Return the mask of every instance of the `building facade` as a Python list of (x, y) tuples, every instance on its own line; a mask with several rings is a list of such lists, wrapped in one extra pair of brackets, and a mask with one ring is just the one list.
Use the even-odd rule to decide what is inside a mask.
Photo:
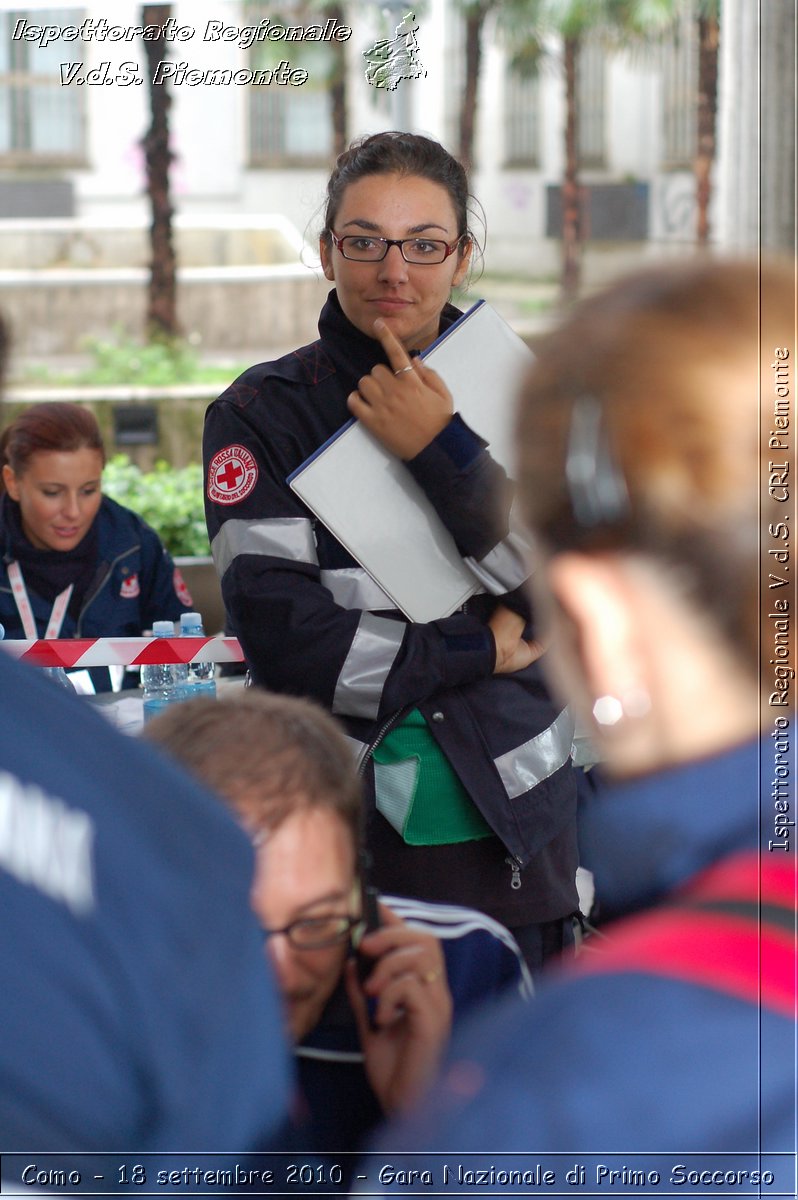
[[(338, 144), (350, 137), (385, 128), (407, 128), (429, 133), (457, 152), (467, 77), (466, 21), (459, 0), (425, 0), (412, 18), (403, 2), (322, 4), (319, 0), (284, 0), (277, 13), (265, 0), (175, 0), (154, 79), (171, 94), (172, 185), (183, 283), (200, 286), (202, 272), (231, 272), (229, 286), (256, 285), (259, 271), (319, 275), (315, 255), (326, 178)], [(0, 285), (36, 286), (30, 271), (92, 271), (146, 269), (148, 212), (142, 138), (149, 122), (152, 69), (146, 66), (141, 27), (163, 9), (125, 0), (63, 4), (0, 0)], [(586, 216), (586, 281), (597, 282), (642, 259), (693, 253), (696, 227), (695, 153), (698, 52), (695, 10), (686, 0), (674, 32), (647, 47), (621, 48), (591, 35), (581, 43), (577, 92), (579, 111), (578, 147)], [(527, 78), (510, 67), (512, 44), (503, 30), (503, 3), (495, 0), (483, 23), (471, 180), (485, 216), (486, 270), (525, 279), (556, 279), (559, 271), (560, 188), (564, 167), (565, 97), (562, 44), (550, 38), (536, 75)], [(710, 211), (711, 241), (740, 248), (739, 228), (722, 188), (740, 190), (739, 174), (724, 169), (722, 137)], [(212, 305), (198, 298), (190, 320), (207, 344), (253, 335), (239, 321), (229, 328), (205, 328)], [(314, 302), (300, 293), (277, 308), (281, 340), (300, 334), (284, 315)], [(746, 88), (727, 83), (726, 118), (717, 124), (731, 147), (729, 104)], [(40, 330), (28, 349), (45, 352), (60, 348)], [(98, 292), (90, 321), (114, 307)], [(48, 324), (40, 302), (23, 324)]]

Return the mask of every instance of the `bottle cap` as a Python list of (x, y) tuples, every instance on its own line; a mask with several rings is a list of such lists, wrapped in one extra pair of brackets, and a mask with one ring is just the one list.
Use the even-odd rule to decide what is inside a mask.
[(160, 620), (153, 623), (153, 633), (155, 637), (170, 637), (174, 636), (174, 622), (166, 620)]
[(196, 612), (186, 612), (180, 614), (180, 624), (181, 630), (202, 625), (202, 617), (200, 613)]

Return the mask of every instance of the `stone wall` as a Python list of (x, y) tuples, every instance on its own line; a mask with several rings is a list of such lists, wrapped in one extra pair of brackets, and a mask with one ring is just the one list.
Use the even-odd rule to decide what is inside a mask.
[[(264, 358), (272, 355), (274, 347), (288, 348), (306, 343), (317, 335), (317, 316), (330, 286), (321, 274), (299, 264), (294, 265), (181, 268), (178, 272), (178, 313), (184, 335), (203, 351), (224, 352), (264, 347)], [(141, 268), (89, 269), (0, 270), (0, 305), (11, 325), (15, 355), (29, 357), (79, 354), (85, 337), (112, 337), (119, 332), (138, 339), (143, 333), (146, 305), (147, 270)]]

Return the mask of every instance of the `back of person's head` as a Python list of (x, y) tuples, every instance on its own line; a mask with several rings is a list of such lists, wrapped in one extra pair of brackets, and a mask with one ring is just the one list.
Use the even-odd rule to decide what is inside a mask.
[(338, 158), (328, 181), (322, 238), (329, 243), (344, 192), (349, 185), (368, 176), (393, 174), (401, 176), (417, 176), (442, 186), (449, 195), (456, 213), (458, 237), (468, 234), (468, 214), (469, 192), (467, 175), (461, 164), (439, 142), (423, 135), (398, 131), (384, 131), (357, 139)]
[(757, 672), (759, 599), (757, 566), (761, 459), (784, 458), (786, 452), (770, 449), (760, 430), (760, 398), (772, 431), (778, 374), (792, 333), (795, 299), (792, 272), (783, 265), (702, 260), (698, 262), (643, 270), (577, 305), (562, 326), (539, 342), (536, 361), (523, 392), (519, 422), (520, 488), (524, 513), (545, 556), (569, 549), (591, 554), (613, 552), (641, 556), (650, 561), (712, 625), (740, 666), (752, 677)]
[(228, 696), (196, 698), (166, 709), (145, 726), (145, 737), (159, 745), (228, 802), (252, 832), (271, 832), (299, 809), (324, 808), (335, 812), (349, 829), (355, 846), (360, 845), (361, 793), (352, 750), (334, 718), (308, 700), (247, 688)]
[[(43, 402), (30, 407), (17, 416), (0, 434), (0, 472), (7, 463), (17, 477), (23, 476), (33, 455), (42, 452), (74, 452), (85, 448), (99, 451), (105, 462), (105, 449), (101, 433), (96, 419), (91, 411), (77, 404), (66, 402)], [(0, 475), (0, 491), (3, 485)]]

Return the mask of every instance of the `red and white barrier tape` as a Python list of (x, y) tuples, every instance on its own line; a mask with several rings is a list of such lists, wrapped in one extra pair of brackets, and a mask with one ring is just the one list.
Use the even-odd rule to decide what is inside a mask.
[(243, 662), (243, 654), (238, 640), (233, 637), (185, 637), (163, 638), (120, 637), (114, 638), (75, 639), (0, 640), (0, 648), (19, 660), (43, 667), (63, 666), (68, 669), (112, 665), (140, 665), (160, 663), (217, 662)]

